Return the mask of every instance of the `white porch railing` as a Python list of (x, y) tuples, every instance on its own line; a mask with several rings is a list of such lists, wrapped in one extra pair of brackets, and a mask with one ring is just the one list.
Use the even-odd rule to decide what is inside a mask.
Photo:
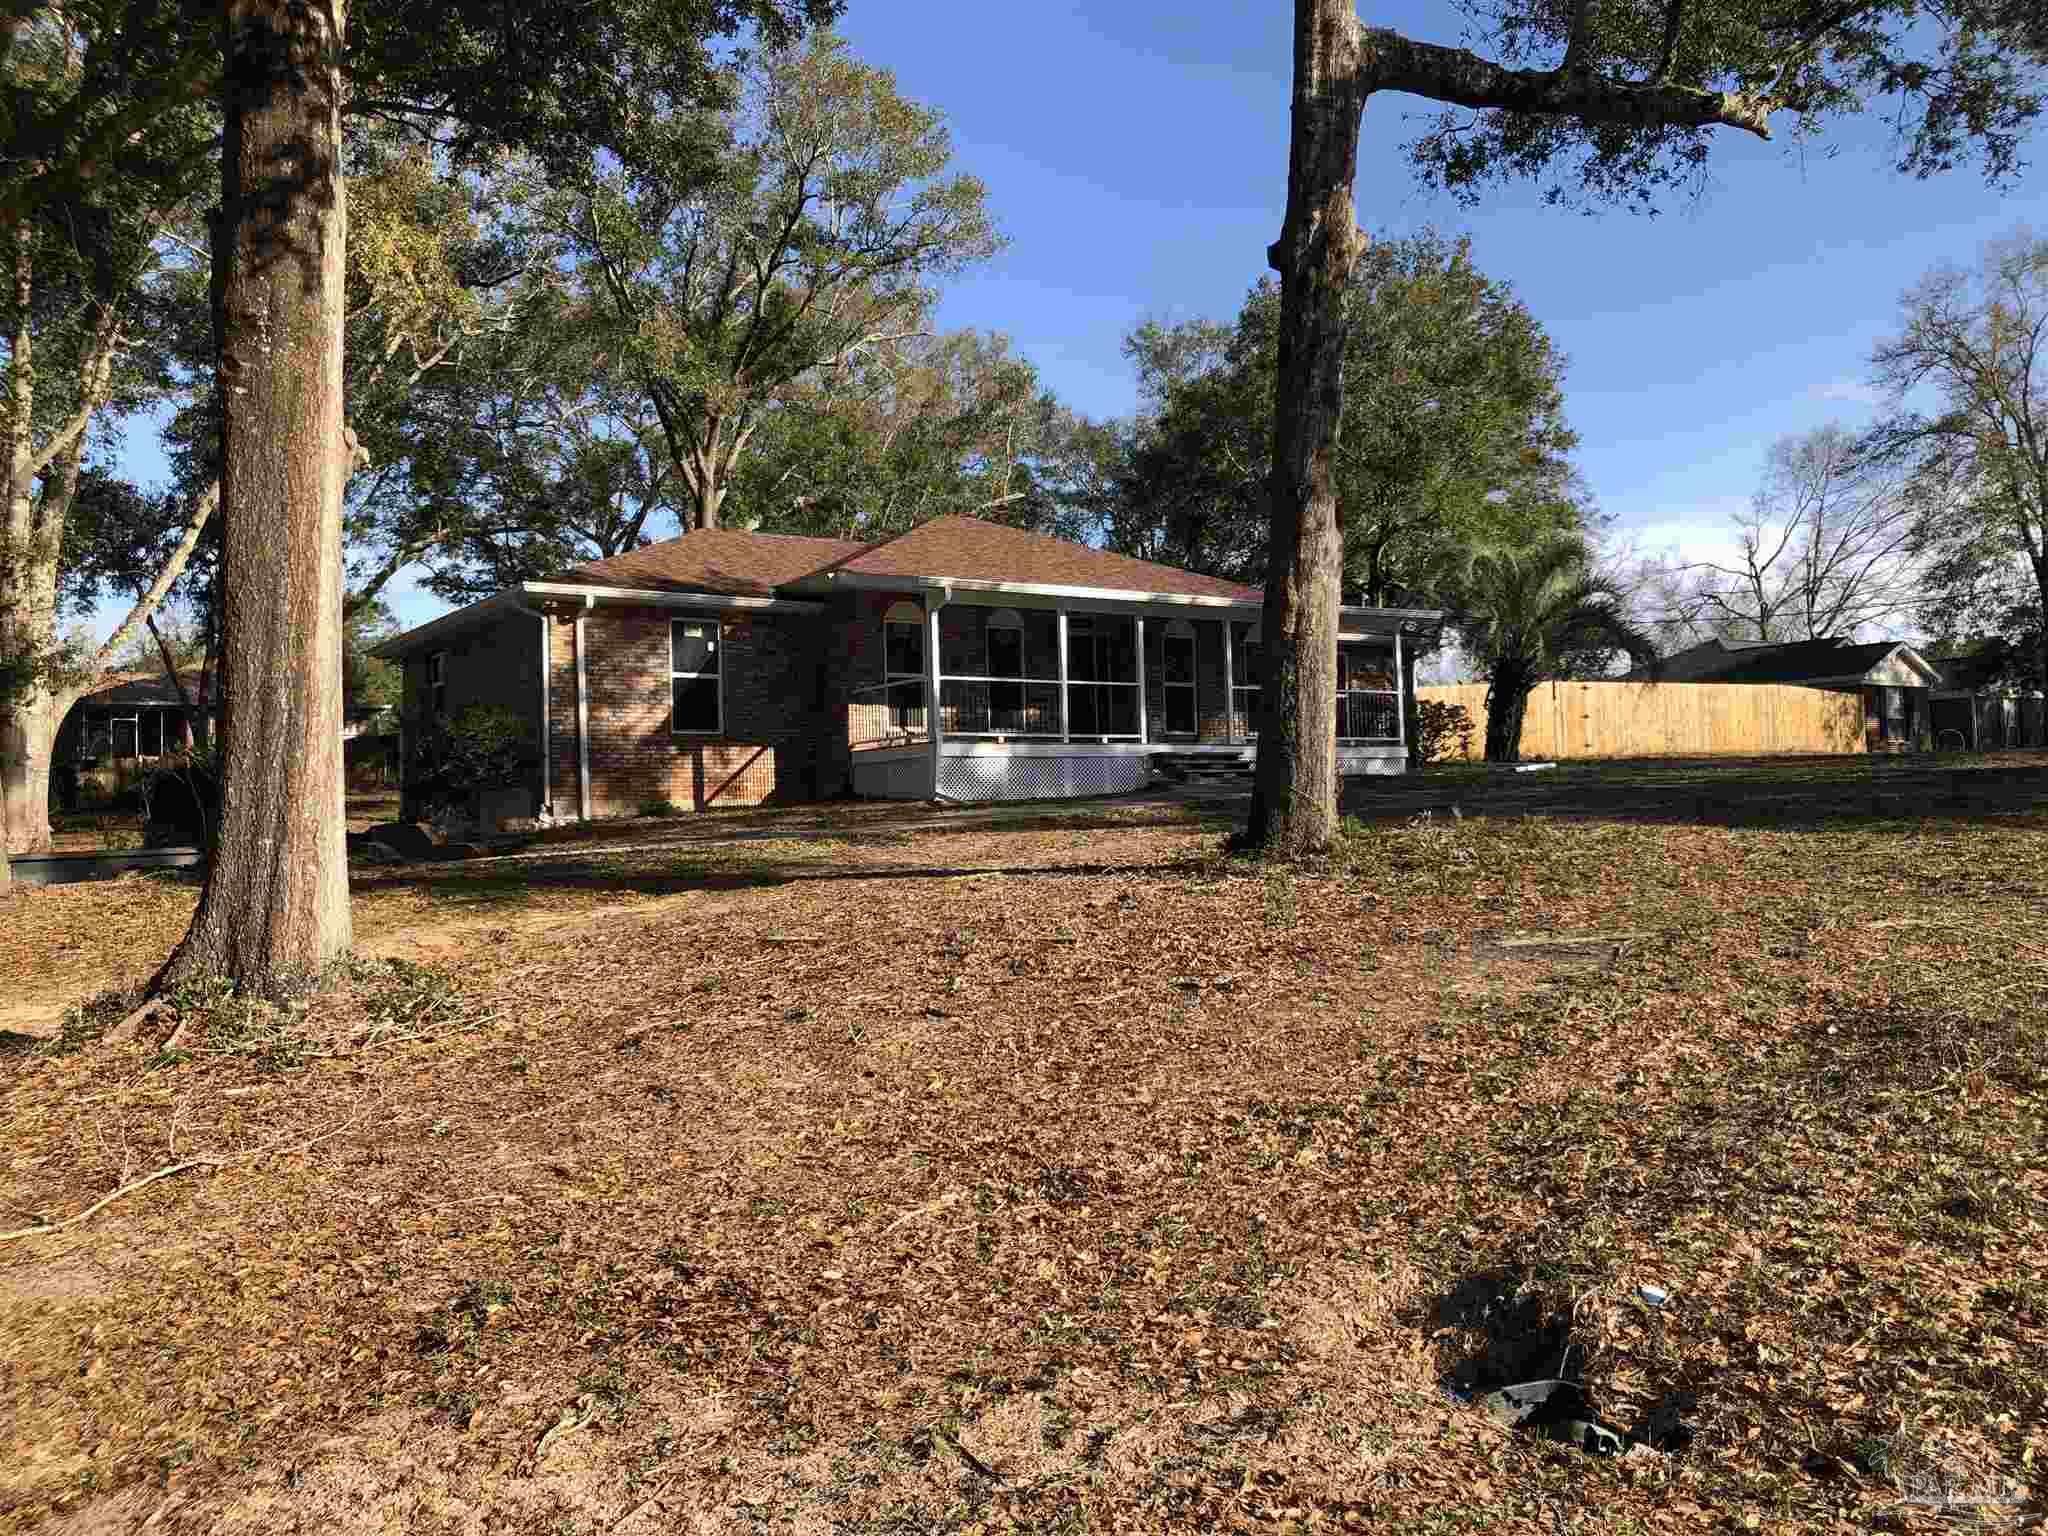
[(1401, 721), (1398, 693), (1393, 690), (1346, 690), (1339, 693), (1337, 703), (1337, 736), (1340, 741), (1373, 742), (1398, 742), (1401, 738)]
[[(1398, 743), (1402, 738), (1398, 693), (1393, 690), (1342, 690), (1337, 697), (1337, 737), (1340, 742)], [(1253, 686), (1232, 688), (1232, 717), (1230, 729), (1234, 739), (1257, 740), (1256, 719), (1260, 688)]]
[(980, 676), (943, 676), (939, 679), (941, 731), (948, 737), (1095, 741), (1140, 740), (1139, 683)]

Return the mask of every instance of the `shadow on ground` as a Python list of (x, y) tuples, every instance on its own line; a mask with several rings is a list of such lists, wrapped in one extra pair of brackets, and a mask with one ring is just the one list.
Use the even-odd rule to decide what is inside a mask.
[(1573, 763), (1528, 773), (1483, 765), (1448, 765), (1413, 777), (1353, 780), (1346, 783), (1342, 809), (1368, 823), (1413, 817), (1421, 813), (1606, 820), (1645, 823), (1782, 827), (1837, 826), (1845, 819), (1898, 823), (1933, 818), (1961, 821), (2048, 814), (2048, 754), (2006, 754), (1994, 757), (1871, 758), (1865, 757)]

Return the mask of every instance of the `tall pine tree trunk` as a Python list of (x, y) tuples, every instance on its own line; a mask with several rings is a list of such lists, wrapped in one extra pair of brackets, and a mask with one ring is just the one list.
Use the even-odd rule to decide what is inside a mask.
[(214, 299), (222, 396), (222, 814), (204, 891), (190, 930), (159, 976), (159, 985), (190, 977), (223, 975), (254, 991), (274, 994), (304, 983), (345, 952), (351, 939), (343, 819), (340, 511), (345, 464), (342, 383), (344, 203), (339, 110), (346, 0), (226, 0), (224, 195), (215, 234)]
[(1282, 278), (1273, 459), (1268, 491), (1272, 530), (1262, 632), (1267, 665), (1248, 841), (1255, 848), (1290, 857), (1326, 848), (1335, 832), (1338, 784), (1335, 741), (1336, 659), (1343, 549), (1333, 472), (1343, 408), (1344, 294), (1365, 241), (1355, 222), (1353, 196), (1364, 95), (1359, 24), (1350, 0), (1296, 0), (1289, 190), (1284, 229), (1267, 256)]

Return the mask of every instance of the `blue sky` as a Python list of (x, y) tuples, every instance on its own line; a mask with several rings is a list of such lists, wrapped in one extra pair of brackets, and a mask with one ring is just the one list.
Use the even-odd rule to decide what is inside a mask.
[[(1566, 354), (1568, 417), (1583, 439), (1578, 459), (1599, 503), (1641, 547), (1709, 557), (1725, 547), (1728, 516), (1746, 505), (1771, 440), (1834, 419), (1867, 420), (1864, 363), (1872, 343), (1895, 326), (1900, 292), (1937, 262), (1974, 262), (1981, 243), (2022, 223), (2048, 227), (2048, 188), (2038, 172), (2001, 195), (1969, 171), (1918, 183), (1891, 170), (1883, 128), (1862, 122), (1807, 152), (1724, 132), (1706, 198), (1651, 219), (1616, 212), (1589, 217), (1542, 207), (1535, 187), (1494, 189), (1476, 210), (1418, 188), (1400, 151), (1431, 107), (1415, 98), (1379, 96), (1367, 109), (1359, 183), (1359, 220), (1372, 233), (1407, 234), (1427, 225), (1471, 237), (1480, 270), (1511, 283)], [(983, 179), (1010, 246), (992, 262), (948, 287), (939, 322), (1006, 332), (1064, 401), (1093, 417), (1130, 412), (1136, 392), (1119, 343), (1140, 319), (1229, 318), (1261, 271), (1284, 207), (1292, 7), (1216, 0), (1044, 0), (1021, 7), (851, 0), (841, 29), (863, 60), (895, 71), (901, 90), (950, 118), (959, 166)], [(1459, 42), (1462, 16), (1444, 0), (1405, 0), (1366, 17), (1433, 42)], [(399, 582), (396, 607), (408, 625), (433, 616), (443, 605)], [(145, 449), (130, 472), (155, 478)]]

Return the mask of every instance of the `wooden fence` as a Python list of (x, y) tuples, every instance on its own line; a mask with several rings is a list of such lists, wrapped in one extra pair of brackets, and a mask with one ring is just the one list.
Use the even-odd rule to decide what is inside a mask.
[[(1547, 683), (1530, 696), (1520, 745), (1524, 761), (1587, 758), (1631, 758), (1856, 753), (1866, 750), (1862, 696), (1794, 686), (1600, 681)], [(1483, 756), (1487, 689), (1484, 683), (1417, 688), (1417, 698), (1463, 705), (1474, 721), (1469, 757)]]

